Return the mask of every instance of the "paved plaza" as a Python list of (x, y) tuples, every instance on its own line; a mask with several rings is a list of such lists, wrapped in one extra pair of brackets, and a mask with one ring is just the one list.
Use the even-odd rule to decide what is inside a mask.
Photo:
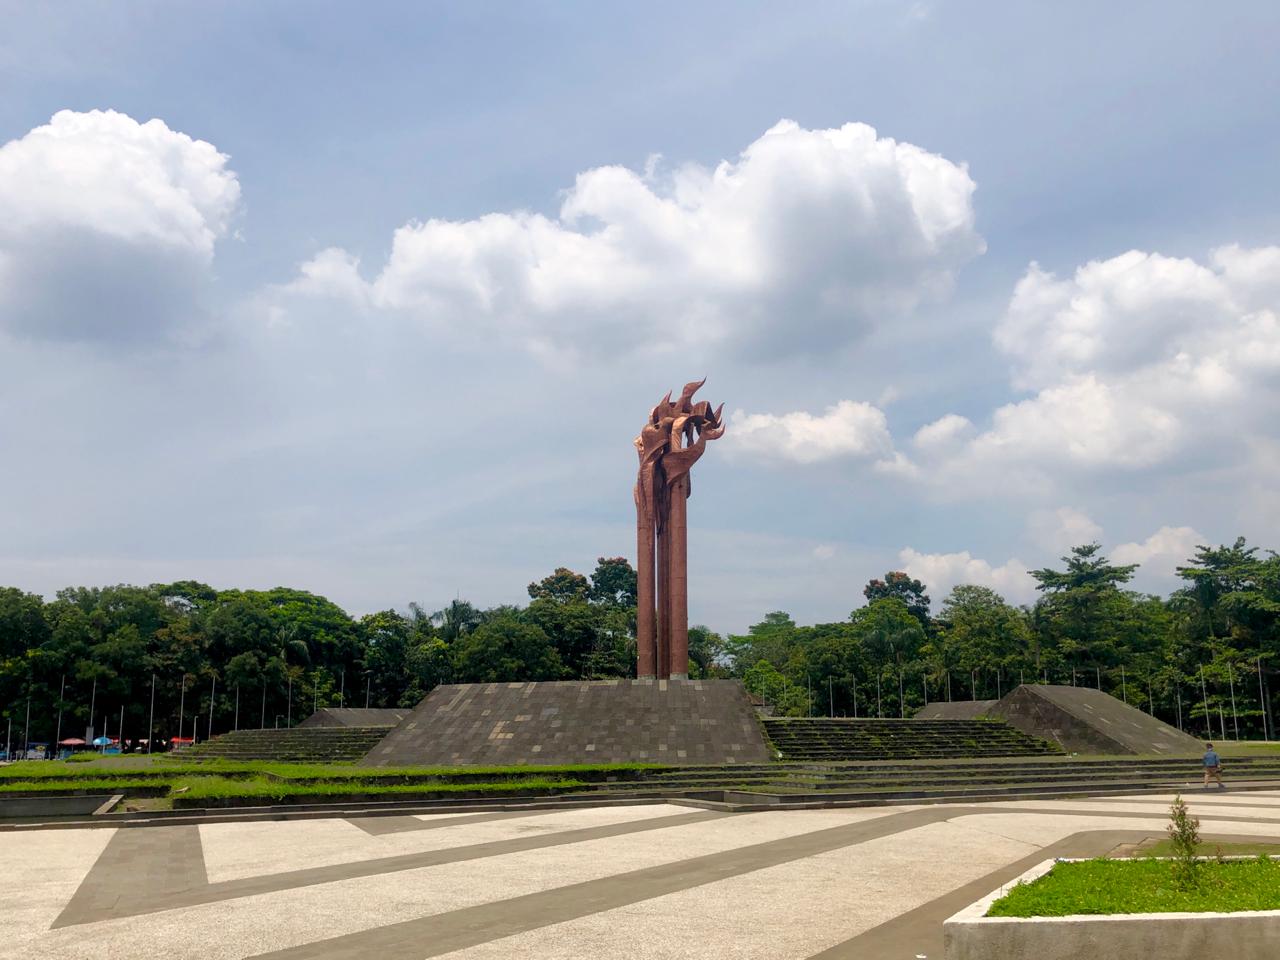
[[(1099, 854), (1164, 833), (1170, 794), (1118, 798), (742, 813), (667, 804), (413, 816), (230, 823), (117, 829), (59, 829), (0, 833), (0, 956), (129, 960), (140, 958), (375, 958), (379, 960), (538, 958), (757, 958), (761, 960), (941, 957), (941, 920), (1047, 856)], [(1185, 794), (1208, 839), (1280, 839), (1280, 791), (1204, 793), (1197, 788)]]

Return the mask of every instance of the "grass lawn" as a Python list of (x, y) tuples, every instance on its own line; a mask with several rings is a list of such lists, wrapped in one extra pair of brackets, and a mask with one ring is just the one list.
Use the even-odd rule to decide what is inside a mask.
[(1198, 885), (1188, 891), (1177, 887), (1171, 861), (1143, 858), (1128, 860), (1099, 859), (1056, 864), (1048, 874), (1030, 883), (1017, 885), (993, 904), (986, 916), (1016, 917), (1183, 912), (1226, 912), (1280, 909), (1280, 860), (1258, 858), (1225, 862), (1201, 861)]
[(88, 762), (24, 761), (0, 767), (0, 796), (30, 794), (121, 793), (132, 800), (147, 800), (145, 808), (239, 805), (249, 803), (341, 801), (345, 798), (424, 799), (428, 798), (541, 795), (591, 789), (607, 780), (623, 783), (640, 780), (646, 772), (670, 769), (660, 764), (589, 764), (549, 766), (377, 768), (346, 764), (316, 764), (214, 760), (197, 763), (174, 757), (103, 757)]

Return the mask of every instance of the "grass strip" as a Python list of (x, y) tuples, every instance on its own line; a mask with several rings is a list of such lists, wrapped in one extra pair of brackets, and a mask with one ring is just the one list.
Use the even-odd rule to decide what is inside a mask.
[(1110, 859), (1057, 863), (1048, 874), (1030, 883), (1015, 886), (989, 908), (988, 917), (1046, 917), (1138, 913), (1255, 911), (1280, 909), (1280, 860), (1259, 857), (1244, 860), (1202, 861), (1198, 870), (1199, 882), (1194, 888), (1181, 889), (1175, 881), (1171, 861), (1146, 858), (1128, 860)]
[(473, 784), (391, 785), (355, 781), (342, 783), (317, 783), (301, 784), (263, 777), (244, 780), (214, 777), (194, 777), (174, 783), (170, 796), (178, 806), (223, 805), (240, 801), (262, 801), (289, 802), (379, 798), (425, 798), (464, 795), (469, 797), (520, 794), (541, 794), (566, 791), (591, 786), (584, 781), (568, 778), (521, 779)]

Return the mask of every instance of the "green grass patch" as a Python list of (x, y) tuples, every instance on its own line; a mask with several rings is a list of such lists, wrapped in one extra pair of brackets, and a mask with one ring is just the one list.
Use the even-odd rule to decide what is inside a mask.
[(72, 782), (47, 780), (11, 781), (0, 783), (0, 796), (31, 794), (70, 795), (77, 793), (129, 794), (137, 792), (164, 794), (168, 789), (168, 785), (153, 779), (119, 777), (115, 778), (86, 778)]
[(1100, 859), (1056, 864), (1048, 874), (1030, 883), (1017, 885), (988, 909), (987, 917), (1022, 917), (1184, 912), (1230, 912), (1280, 909), (1280, 861), (1267, 858), (1201, 862), (1198, 885), (1184, 890), (1176, 883), (1171, 861), (1144, 858), (1129, 860)]
[(269, 802), (317, 802), (375, 798), (428, 798), (457, 796), (478, 797), (556, 793), (590, 786), (585, 781), (568, 778), (525, 779), (462, 784), (383, 784), (354, 781), (342, 783), (297, 783), (264, 777), (239, 780), (217, 777), (193, 777), (174, 784), (171, 793), (175, 806), (236, 805)]

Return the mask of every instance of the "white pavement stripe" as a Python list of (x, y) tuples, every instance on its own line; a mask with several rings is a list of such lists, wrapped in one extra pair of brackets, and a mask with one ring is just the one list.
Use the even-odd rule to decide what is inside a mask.
[[(903, 807), (871, 810), (796, 811), (739, 815), (652, 831), (439, 866), (360, 878), (49, 931), (29, 956), (61, 960), (72, 955), (80, 960), (153, 957), (161, 944), (165, 960), (230, 960), (558, 887), (848, 823), (866, 821), (903, 812)], [(461, 831), (479, 830), (494, 824), (458, 825)]]
[(956, 823), (937, 823), (551, 926), (444, 955), (443, 960), (505, 960), (512, 957), (536, 957), (540, 960), (578, 960), (585, 957), (608, 957), (612, 960), (684, 960), (694, 944), (698, 956), (730, 957), (740, 960), (799, 960), (848, 939), (1039, 849), (1038, 845), (1003, 838)]
[(0, 841), (0, 958), (27, 958), (35, 955), (35, 945), (65, 907), (116, 831), (112, 829), (86, 829), (82, 830), (46, 830), (5, 833)]
[(616, 823), (640, 822), (657, 817), (689, 812), (688, 808), (665, 804), (587, 808), (551, 811), (526, 817), (477, 823), (464, 821), (429, 831), (413, 831), (373, 836), (344, 819), (208, 824), (200, 827), (207, 874), (211, 883), (418, 852), (510, 839), (535, 833), (551, 833)]

